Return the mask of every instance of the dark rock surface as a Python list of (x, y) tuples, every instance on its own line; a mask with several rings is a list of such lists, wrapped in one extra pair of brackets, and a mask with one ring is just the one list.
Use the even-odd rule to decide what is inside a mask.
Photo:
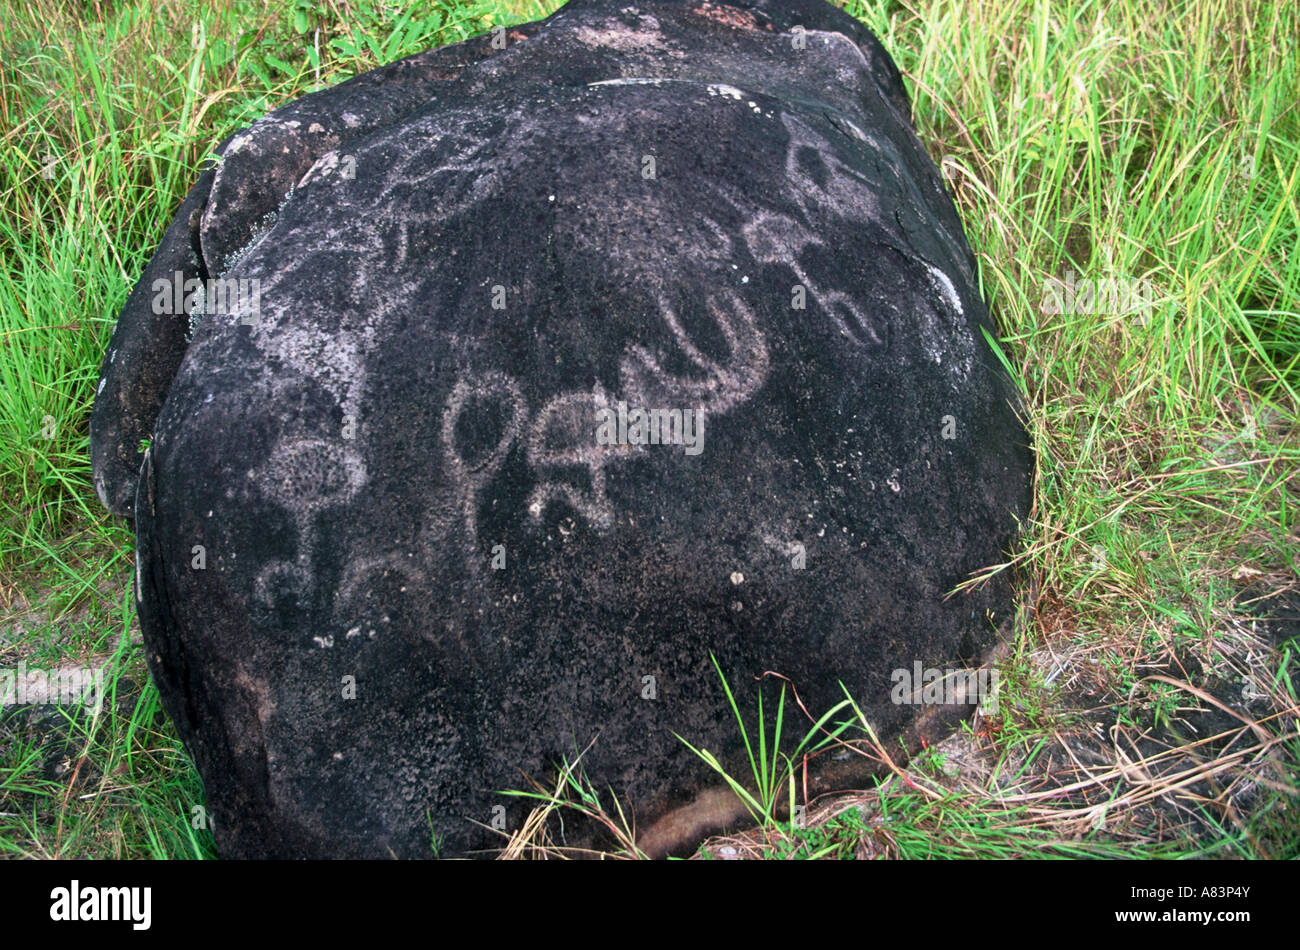
[[(651, 851), (679, 848), (720, 823), (715, 776), (673, 734), (718, 753), (736, 775), (749, 775), (739, 734), (709, 658), (714, 653), (748, 714), (764, 670), (787, 675), (815, 715), (851, 692), (886, 741), (904, 734), (922, 707), (891, 703), (891, 670), (959, 665), (985, 655), (1012, 606), (1005, 574), (970, 597), (944, 597), (971, 572), (1001, 561), (1028, 506), (1030, 459), (1011, 384), (980, 333), (991, 327), (956, 213), (912, 128), (899, 74), (879, 44), (859, 23), (822, 2), (573, 2), (542, 23), (416, 56), (284, 107), (222, 145), (220, 167), (201, 176), (123, 312), (107, 355), (91, 427), (97, 489), (109, 508), (137, 519), (139, 608), (153, 675), (205, 782), (223, 856), (429, 856), (431, 827), (451, 855), (501, 844), (482, 824), (517, 828), (528, 808), (496, 793), (579, 753), (594, 785), (627, 794)], [(703, 416), (696, 445), (603, 444), (596, 427), (621, 405)], [(223, 305), (210, 289), (195, 313), (156, 314), (154, 282), (175, 274), (240, 282)], [(135, 495), (139, 438), (153, 434)]]

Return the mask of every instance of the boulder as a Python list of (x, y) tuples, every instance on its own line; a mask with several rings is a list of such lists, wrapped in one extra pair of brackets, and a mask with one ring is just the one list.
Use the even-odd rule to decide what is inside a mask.
[[(971, 705), (900, 702), (899, 673), (979, 665), (1012, 613), (1012, 589), (1004, 571), (970, 595), (947, 595), (973, 572), (1002, 561), (1029, 506), (1031, 459), (1013, 385), (985, 339), (992, 327), (956, 211), (914, 130), (898, 69), (866, 28), (822, 0), (574, 1), (548, 19), (412, 57), (284, 106), (222, 144), (219, 165), (201, 174), (124, 309), (106, 353), (90, 433), (96, 488), (110, 510), (135, 517), (138, 604), (152, 676), (204, 781), (220, 854), (231, 857), (409, 857), (486, 854), (522, 823), (530, 804), (502, 794), (579, 757), (591, 785), (624, 801), (648, 853), (688, 851), (702, 834), (745, 820), (745, 810), (681, 738), (715, 753), (734, 776), (749, 776), (744, 743), (711, 658), (752, 720), (760, 689), (770, 718), (784, 676), (814, 717), (851, 693), (884, 743), (912, 742)], [(810, 763), (812, 790), (865, 781), (865, 766), (823, 755)], [(567, 843), (602, 840), (569, 817)], [(788, 701), (785, 739), (809, 725)]]

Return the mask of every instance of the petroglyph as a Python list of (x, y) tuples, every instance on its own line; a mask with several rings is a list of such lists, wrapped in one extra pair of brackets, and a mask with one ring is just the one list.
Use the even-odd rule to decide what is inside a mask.
[[(489, 369), (474, 379), (457, 381), (448, 399), (442, 421), (442, 441), (443, 457), (451, 483), (461, 494), (461, 509), (469, 545), (469, 562), (477, 565), (477, 512), (480, 493), (491, 482), (518, 436), (527, 417), (527, 405), (517, 382), (505, 373)], [(479, 403), (480, 425), (471, 427), (471, 435), (481, 435), (485, 429), (482, 421), (489, 416), (485, 411), (495, 405), (506, 410), (500, 417), (501, 431), (491, 448), (476, 459), (466, 457), (457, 446), (457, 431), (462, 417), (474, 402)]]
[[(866, 178), (860, 170), (851, 167), (839, 158), (835, 145), (801, 117), (790, 111), (784, 111), (780, 117), (789, 137), (785, 168), (789, 195), (811, 220), (815, 220), (831, 208), (844, 217), (862, 223), (880, 219), (879, 182)], [(874, 153), (879, 154), (877, 144), (872, 142)]]
[(743, 230), (750, 253), (760, 262), (787, 265), (793, 270), (799, 283), (852, 343), (861, 347), (883, 347), (887, 341), (887, 330), (881, 327), (869, 316), (860, 300), (841, 291), (823, 287), (809, 275), (800, 262), (800, 257), (807, 247), (823, 247), (823, 242), (791, 217), (770, 213), (759, 213)]
[[(539, 522), (551, 501), (564, 500), (601, 533), (611, 528), (616, 515), (607, 496), (607, 466), (628, 461), (648, 449), (643, 444), (601, 444), (595, 437), (602, 411), (614, 411), (618, 403), (692, 410), (700, 418), (729, 412), (751, 397), (763, 384), (770, 370), (767, 343), (751, 308), (731, 289), (708, 296), (706, 306), (729, 350), (726, 359), (720, 362), (703, 353), (695, 344), (662, 294), (657, 300), (660, 316), (679, 348), (699, 375), (676, 376), (663, 369), (663, 358), (638, 344), (629, 344), (620, 362), (619, 393), (608, 394), (598, 380), (591, 391), (571, 391), (552, 398), (531, 418), (517, 381), (499, 371), (491, 370), (475, 378), (457, 381), (444, 411), (442, 435), (444, 456), (452, 479), (462, 488), (463, 517), (473, 563), (477, 563), (477, 509), (482, 491), (493, 478), (520, 432), (525, 432), (525, 459), (540, 479), (528, 497), (527, 510), (532, 521)], [(508, 407), (509, 419), (493, 449), (474, 464), (466, 460), (455, 444), (457, 423), (470, 397), (501, 401)], [(565, 469), (585, 469), (586, 486), (566, 477)]]
[[(760, 210), (741, 229), (751, 256), (762, 263), (788, 265), (808, 294), (850, 342), (862, 348), (881, 348), (888, 344), (888, 329), (879, 315), (872, 316), (862, 302), (869, 297), (832, 288), (813, 278), (801, 260), (808, 249), (822, 249), (826, 244), (814, 229), (788, 214)], [(789, 112), (782, 112), (781, 120), (789, 136), (785, 163), (788, 197), (803, 214), (805, 222), (816, 221), (829, 207), (856, 223), (866, 224), (878, 216), (879, 210), (872, 183), (837, 157), (833, 145), (804, 120)], [(853, 123), (840, 119), (863, 139), (867, 137)]]
[(638, 344), (631, 344), (620, 362), (620, 381), (622, 397), (629, 405), (699, 407), (709, 416), (730, 411), (753, 395), (763, 384), (769, 372), (769, 353), (765, 336), (758, 326), (754, 312), (735, 290), (727, 289), (706, 297), (706, 306), (727, 344), (729, 352), (726, 362), (718, 363), (698, 349), (682, 326), (673, 309), (662, 295), (658, 302), (661, 317), (686, 357), (700, 373), (699, 377), (675, 376), (665, 371), (659, 357)]
[(314, 437), (279, 442), (256, 480), (262, 492), (287, 508), (294, 510), (301, 529), (318, 512), (332, 506), (346, 503), (366, 484), (367, 476), (363, 460), (343, 442)]
[(585, 490), (569, 481), (557, 480), (541, 480), (529, 497), (527, 508), (531, 519), (539, 521), (548, 502), (558, 498), (565, 500), (598, 530), (606, 530), (612, 525), (614, 514), (606, 495), (605, 466), (619, 458), (627, 458), (641, 446), (599, 445), (593, 434), (599, 410), (610, 408), (612, 404), (598, 381), (593, 391), (569, 393), (552, 399), (539, 412), (530, 428), (527, 447), (527, 458), (535, 471), (542, 472), (568, 466), (586, 467), (591, 487)]
[(254, 581), (254, 594), (267, 606), (273, 606), (278, 588), (300, 593), (311, 588), (317, 551), (316, 516), (327, 509), (347, 504), (367, 483), (367, 475), (363, 460), (343, 442), (311, 437), (281, 441), (277, 444), (262, 471), (250, 480), (259, 486), (262, 493), (291, 515), (296, 529), (297, 553), (295, 561), (274, 560), (264, 564)]

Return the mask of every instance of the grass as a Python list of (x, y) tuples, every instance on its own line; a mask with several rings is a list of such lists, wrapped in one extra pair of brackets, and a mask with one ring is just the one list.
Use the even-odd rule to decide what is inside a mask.
[(694, 746), (680, 735), (676, 737), (721, 777), (744, 804), (754, 821), (766, 828), (778, 825), (779, 797), (788, 789), (787, 810), (792, 827), (799, 812), (795, 791), (796, 758), (821, 751), (839, 736), (849, 724), (839, 723), (834, 730), (828, 730), (827, 725), (833, 717), (852, 704), (851, 699), (840, 702), (824, 713), (812, 724), (792, 751), (781, 751), (781, 740), (786, 708), (786, 683), (781, 684), (773, 730), (769, 742), (762, 690), (758, 691), (756, 736), (752, 742), (742, 713), (715, 657), (710, 656), (743, 740), (753, 781), (752, 786), (731, 776), (711, 751)]
[[(1054, 5), (1037, 0), (850, 1), (842, 5), (879, 35), (905, 74), (921, 139), (941, 168), (978, 256), (982, 287), (999, 327), (999, 349), (1023, 393), (1039, 463), (1027, 540), (1002, 566), (1022, 579), (1021, 615), (1001, 666), (999, 710), (854, 797), (806, 802), (804, 827), (770, 820), (789, 764), (761, 738), (745, 786), (758, 808), (756, 832), (710, 843), (702, 856), (1300, 856), (1296, 632), (1273, 617), (1297, 605), (1300, 343), (1300, 11), (1288, 0), (1086, 0)], [(0, 720), (0, 854), (74, 857), (211, 856), (200, 785), (148, 685), (130, 598), (132, 535), (102, 511), (90, 485), (86, 425), (99, 363), (116, 315), (205, 155), (223, 138), (281, 103), (403, 55), (548, 13), (555, 2), (384, 3), (373, 0), (297, 0), (286, 4), (38, 1), (7, 7), (0, 51), (0, 653), (0, 665), (103, 665), (116, 697), (97, 716), (70, 707), (60, 722)], [(543, 789), (621, 824), (616, 797), (595, 795), (575, 762)], [(1078, 297), (1061, 307), (1061, 287), (1085, 281), (1137, 289), (1143, 308)], [(892, 760), (861, 735), (850, 742), (865, 755)]]
[[(522, 826), (506, 837), (499, 857), (505, 859), (539, 859), (581, 857), (644, 859), (648, 856), (637, 846), (634, 824), (614, 791), (610, 789), (604, 797), (582, 770), (580, 753), (573, 762), (565, 761), (557, 767), (553, 786), (549, 787), (534, 779), (530, 790), (502, 790), (504, 796), (526, 799), (536, 803)], [(615, 846), (601, 851), (555, 843), (553, 831), (557, 826), (563, 843), (564, 816), (578, 815), (592, 826), (601, 830)]]

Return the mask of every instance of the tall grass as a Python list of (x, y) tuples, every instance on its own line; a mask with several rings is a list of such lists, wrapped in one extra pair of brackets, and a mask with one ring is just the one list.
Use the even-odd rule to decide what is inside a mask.
[[(974, 249), (1006, 357), (1024, 393), (1039, 462), (1030, 537), (1014, 557), (1027, 591), (1014, 654), (1093, 664), (1111, 686), (1136, 689), (1151, 664), (1194, 653), (1208, 670), (1230, 673), (1241, 600), (1266, 608), (1296, 584), (1300, 361), (1300, 8), (1288, 0), (1080, 0), (1066, 4), (1032, 0), (850, 0), (842, 5), (878, 34), (905, 73), (920, 136), (944, 170)], [(116, 315), (204, 158), (219, 140), (285, 101), (409, 53), (550, 12), (556, 2), (385, 3), (374, 0), (295, 0), (291, 3), (39, 1), (6, 5), (0, 44), (0, 602), (0, 661), (111, 658), (115, 676), (146, 680), (130, 609), (131, 534), (101, 511), (88, 479), (87, 422), (100, 360)], [(126, 704), (69, 725), (75, 771), (50, 771), (49, 752), (17, 734), (0, 746), (0, 848), (16, 854), (93, 856), (208, 855), (211, 838), (194, 816), (202, 794), (150, 687)], [(1124, 280), (1152, 290), (1149, 312), (1052, 312), (1049, 280)], [(1008, 713), (1001, 751), (1041, 741), (1079, 700), (1045, 691), (1025, 658), (1024, 710)], [(1265, 649), (1249, 675), (1276, 679), (1288, 662)], [(1238, 835), (1231, 822), (1211, 836)]]

